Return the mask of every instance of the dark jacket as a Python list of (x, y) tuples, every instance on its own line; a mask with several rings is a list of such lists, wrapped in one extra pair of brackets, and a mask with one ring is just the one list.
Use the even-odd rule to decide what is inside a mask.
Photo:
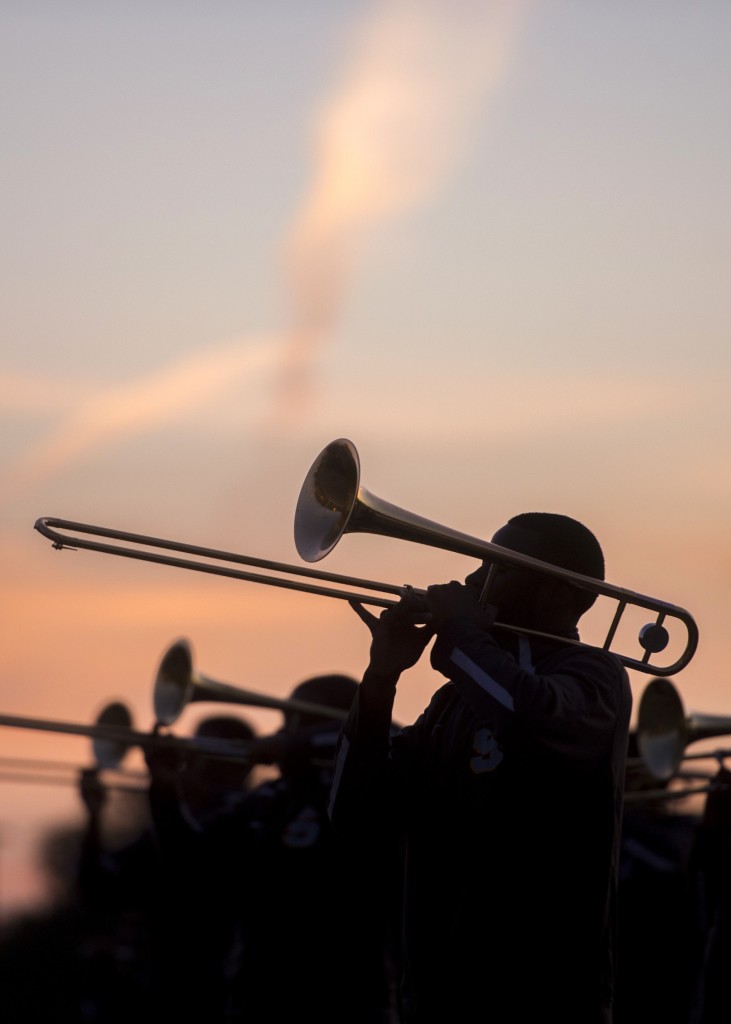
[(471, 1020), (503, 1024), (557, 1017), (564, 1024), (590, 1024), (611, 1019), (615, 948), (615, 901), (624, 773), (631, 703), (628, 676), (618, 659), (603, 652), (558, 642), (495, 638), (465, 620), (452, 620), (441, 630), (432, 651), (432, 666), (452, 680), (439, 689), (418, 721), (391, 737), (390, 723), (395, 687), (366, 677), (342, 734), (331, 804), (333, 826), (347, 834), (377, 830), (401, 831), (406, 837), (404, 940), (404, 1016), (415, 1021)]

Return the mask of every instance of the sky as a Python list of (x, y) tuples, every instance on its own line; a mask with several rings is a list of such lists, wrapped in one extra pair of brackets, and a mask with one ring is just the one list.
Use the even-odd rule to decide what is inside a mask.
[[(32, 528), (37, 517), (52, 516), (300, 565), (292, 530), (299, 489), (316, 454), (335, 438), (348, 437), (359, 451), (363, 487), (393, 504), (486, 541), (510, 515), (529, 510), (564, 512), (586, 523), (603, 543), (609, 582), (689, 609), (701, 639), (694, 660), (673, 679), (688, 712), (731, 713), (726, 642), (731, 592), (729, 257), (731, 144), (728, 128), (730, 6), (723, 0), (584, 3), (579, 0), (280, 0), (259, 4), (219, 0), (101, 5), (85, 0), (6, 0), (0, 8), (1, 215), (0, 542), (3, 561), (0, 713), (90, 724), (112, 699), (125, 701), (139, 730), (152, 728), (152, 684), (162, 654), (178, 636), (190, 640), (199, 671), (217, 680), (283, 698), (304, 678), (332, 670), (359, 676), (367, 662), (368, 632), (344, 602), (88, 552), (57, 552)], [(31, 904), (46, 892), (33, 843), (49, 828), (83, 820), (75, 787), (0, 782), (0, 916)], [(419, 586), (465, 576), (475, 563), (451, 552), (384, 537), (351, 534), (320, 565), (324, 570)], [(92, 759), (89, 739), (2, 727), (2, 756), (56, 758), (81, 767)], [(413, 721), (439, 683), (426, 659), (402, 678), (395, 710), (400, 722)], [(279, 712), (240, 707), (262, 733), (279, 727)], [(185, 736), (203, 714), (203, 704), (187, 709), (173, 730)], [(649, 675), (630, 672), (636, 709)], [(599, 635), (587, 616), (585, 639)]]

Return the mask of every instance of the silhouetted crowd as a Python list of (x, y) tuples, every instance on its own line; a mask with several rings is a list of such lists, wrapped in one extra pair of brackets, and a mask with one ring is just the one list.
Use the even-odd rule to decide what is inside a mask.
[[(55, 880), (53, 904), (45, 912), (22, 915), (4, 927), (0, 952), (4, 1022), (120, 1022), (173, 1020), (231, 1024), (312, 1019), (323, 1023), (388, 1024), (394, 1020), (394, 901), (398, 876), (393, 853), (375, 845), (356, 848), (335, 836), (326, 816), (339, 722), (287, 710), (281, 731), (261, 738), (244, 719), (225, 715), (204, 719), (195, 736), (241, 742), (242, 752), (259, 739), (252, 757), (218, 759), (161, 745), (145, 753), (150, 775), (146, 812), (110, 837), (103, 818), (110, 796), (97, 768), (80, 772), (79, 789), (87, 815), (83, 830), (64, 829), (48, 837), (43, 853), (46, 867)], [(307, 680), (293, 691), (294, 699), (347, 711), (357, 684), (352, 678), (336, 675)], [(270, 766), (267, 778), (252, 786), (256, 758)]]
[[(618, 970), (614, 1012), (615, 1024), (638, 1024), (654, 1020), (675, 1024), (718, 1024), (731, 1020), (731, 1001), (726, 979), (718, 974), (718, 963), (728, 963), (727, 892), (731, 879), (731, 775), (722, 767), (707, 781), (709, 792), (701, 796), (672, 797), (693, 787), (678, 780), (675, 789), (650, 777), (646, 772), (628, 769), (626, 797), (623, 820), (619, 882)], [(634, 735), (630, 735), (630, 760), (637, 755)], [(660, 795), (665, 788), (667, 800)]]
[[(269, 762), (277, 765), (266, 780), (252, 786), (253, 761), (227, 762), (160, 751), (147, 754), (151, 780), (142, 814), (139, 797), (127, 798), (129, 820), (111, 836), (102, 818), (111, 796), (96, 769), (80, 772), (79, 789), (87, 815), (84, 829), (61, 828), (46, 837), (42, 857), (54, 887), (49, 908), (17, 917), (3, 927), (0, 953), (5, 1022), (99, 1022), (105, 1024), (168, 1020), (237, 1024), (305, 1020), (385, 1024), (398, 1022), (396, 987), (398, 950), (399, 850), (349, 846), (334, 837), (327, 813), (338, 724), (308, 721), (290, 713), (280, 734), (272, 738)], [(650, 798), (625, 804), (619, 879), (619, 958), (613, 1024), (729, 1024), (731, 1007), (727, 970), (731, 948), (729, 909), (731, 869), (731, 773), (720, 769), (698, 811), (687, 812), (688, 800)], [(303, 683), (299, 696), (347, 706), (355, 683), (343, 676)], [(220, 716), (202, 721), (196, 735), (251, 739), (255, 730), (241, 718)], [(637, 778), (628, 771), (628, 793), (638, 796)], [(644, 778), (648, 790), (659, 784)]]

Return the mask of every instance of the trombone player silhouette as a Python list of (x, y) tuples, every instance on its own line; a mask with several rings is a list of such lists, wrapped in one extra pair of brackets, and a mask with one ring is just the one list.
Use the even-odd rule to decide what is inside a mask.
[[(371, 632), (370, 659), (341, 737), (330, 813), (336, 831), (351, 837), (402, 831), (406, 844), (401, 996), (403, 1020), (420, 1024), (473, 1019), (509, 1024), (555, 1017), (565, 1024), (608, 1024), (612, 1018), (617, 867), (631, 695), (626, 669), (616, 655), (576, 644), (579, 620), (596, 596), (561, 579), (519, 567), (486, 561), (464, 581), (429, 587), (424, 594), (407, 593), (377, 616), (355, 600), (351, 604)], [(492, 539), (497, 545), (603, 581), (604, 558), (598, 541), (584, 525), (568, 517), (546, 512), (514, 516)], [(431, 666), (447, 679), (415, 723), (392, 735), (389, 724), (400, 674), (418, 662), (432, 638)], [(497, 618), (552, 637), (538, 637), (492, 629)]]

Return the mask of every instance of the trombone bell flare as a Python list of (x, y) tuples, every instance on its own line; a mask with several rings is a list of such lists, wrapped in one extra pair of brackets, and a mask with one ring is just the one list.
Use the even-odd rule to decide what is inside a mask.
[(637, 742), (640, 753), (650, 773), (658, 780), (669, 780), (678, 771), (687, 741), (685, 715), (679, 694), (670, 680), (657, 678), (650, 681), (643, 692), (638, 711)]
[(131, 712), (122, 702), (113, 702), (106, 706), (97, 717), (96, 722), (98, 726), (111, 726), (114, 731), (119, 730), (118, 737), (105, 737), (101, 734), (94, 735), (92, 744), (95, 761), (98, 767), (103, 770), (110, 770), (117, 769), (126, 755), (131, 745), (128, 741), (122, 738), (125, 730), (132, 731), (133, 722)]
[[(441, 525), (390, 503), (373, 494), (360, 485), (360, 462), (356, 448), (350, 440), (342, 438), (329, 444), (320, 452), (302, 484), (295, 512), (294, 539), (298, 553), (307, 562), (318, 561), (330, 553), (345, 533), (369, 533), (424, 544), (482, 560), (492, 553), (510, 564), (545, 570), (547, 564)], [(553, 567), (557, 574), (563, 571)]]
[(677, 773), (685, 756), (685, 750), (691, 744), (698, 741), (724, 735), (731, 735), (731, 717), (727, 716), (707, 714), (686, 715), (680, 695), (670, 679), (656, 678), (649, 681), (641, 697), (638, 712), (637, 739), (639, 750), (651, 774), (659, 780), (668, 780)]

